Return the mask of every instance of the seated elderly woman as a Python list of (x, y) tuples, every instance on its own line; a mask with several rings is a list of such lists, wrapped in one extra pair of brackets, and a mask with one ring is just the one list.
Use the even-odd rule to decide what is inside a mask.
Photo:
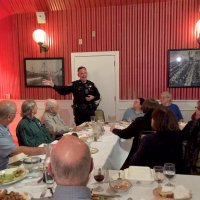
[(176, 166), (176, 170), (178, 173), (182, 172), (182, 144), (181, 133), (176, 119), (175, 118), (174, 114), (165, 107), (161, 106), (155, 110), (152, 114), (152, 128), (156, 131), (152, 133), (145, 136), (141, 139), (141, 142), (137, 151), (130, 159), (131, 161), (131, 165), (144, 166), (148, 166), (152, 168), (156, 165), (162, 166), (166, 163), (174, 163)]
[(18, 139), (19, 145), (30, 146), (35, 147), (43, 143), (51, 143), (53, 140), (50, 135), (47, 129), (41, 124), (40, 120), (35, 117), (37, 110), (38, 109), (35, 101), (33, 100), (26, 100), (22, 103), (21, 110), (21, 114), (22, 118), (18, 124), (16, 130), (16, 134)]
[(61, 118), (58, 112), (59, 108), (57, 101), (53, 99), (48, 99), (45, 104), (45, 111), (41, 119), (42, 122), (48, 130), (51, 135), (53, 139), (58, 139), (62, 137), (63, 133), (69, 132), (69, 128)]

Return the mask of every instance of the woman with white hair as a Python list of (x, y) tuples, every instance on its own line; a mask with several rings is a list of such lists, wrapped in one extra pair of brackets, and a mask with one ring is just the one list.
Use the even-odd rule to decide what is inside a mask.
[(47, 129), (41, 124), (40, 120), (35, 117), (37, 110), (38, 109), (35, 101), (33, 100), (25, 100), (22, 105), (21, 108), (21, 114), (22, 118), (18, 124), (16, 130), (16, 134), (18, 139), (19, 145), (30, 146), (35, 147), (41, 145), (39, 144), (47, 143), (51, 143), (53, 140), (50, 135)]
[(161, 93), (161, 96), (160, 101), (162, 105), (166, 107), (172, 112), (173, 112), (178, 122), (179, 122), (183, 121), (183, 117), (179, 108), (176, 104), (172, 103), (172, 96), (170, 92), (166, 91), (165, 91)]

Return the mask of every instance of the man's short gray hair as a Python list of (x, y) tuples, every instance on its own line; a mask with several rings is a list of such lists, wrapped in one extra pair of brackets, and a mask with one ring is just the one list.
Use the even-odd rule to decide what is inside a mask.
[(8, 115), (14, 112), (16, 112), (16, 106), (15, 102), (8, 100), (4, 100), (0, 101), (0, 119), (7, 117)]
[(22, 103), (21, 110), (21, 115), (22, 117), (31, 115), (33, 108), (37, 105), (35, 101), (31, 99), (27, 100), (26, 100)]
[(60, 161), (58, 157), (54, 156), (55, 157), (51, 157), (51, 164), (53, 172), (53, 173), (57, 178), (62, 179), (68, 180), (68, 182), (78, 181), (79, 183), (79, 185), (86, 185), (88, 180), (88, 175), (90, 171), (91, 167), (91, 156), (90, 151), (88, 147), (86, 147), (85, 150), (85, 152), (82, 152), (83, 157), (82, 155), (81, 159), (74, 163), (75, 162), (67, 162), (67, 161), (64, 163)]

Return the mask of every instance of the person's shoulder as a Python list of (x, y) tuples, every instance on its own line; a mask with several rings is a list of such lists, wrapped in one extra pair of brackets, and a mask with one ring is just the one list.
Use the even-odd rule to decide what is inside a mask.
[(130, 107), (131, 108), (127, 108), (126, 111), (127, 112), (134, 112), (134, 110)]
[(179, 109), (178, 105), (174, 103), (172, 103), (171, 102), (170, 107)]
[(89, 80), (88, 79), (86, 83), (90, 85), (94, 85), (93, 86), (95, 85), (94, 82), (93, 82)]
[(80, 83), (82, 82), (79, 80), (74, 80), (76, 81), (72, 81), (71, 84), (75, 84)]

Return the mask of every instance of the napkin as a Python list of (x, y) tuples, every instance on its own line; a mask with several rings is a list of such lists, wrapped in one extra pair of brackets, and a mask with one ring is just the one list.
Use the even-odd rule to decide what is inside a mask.
[(179, 200), (184, 199), (189, 199), (191, 196), (191, 194), (189, 190), (182, 185), (179, 185), (175, 186), (175, 187), (173, 191), (174, 195), (174, 199), (178, 200), (181, 199)]
[(152, 176), (151, 169), (148, 167), (132, 166), (128, 167), (130, 168), (124, 170), (125, 172), (125, 178), (130, 180), (145, 181), (152, 181), (154, 180)]

